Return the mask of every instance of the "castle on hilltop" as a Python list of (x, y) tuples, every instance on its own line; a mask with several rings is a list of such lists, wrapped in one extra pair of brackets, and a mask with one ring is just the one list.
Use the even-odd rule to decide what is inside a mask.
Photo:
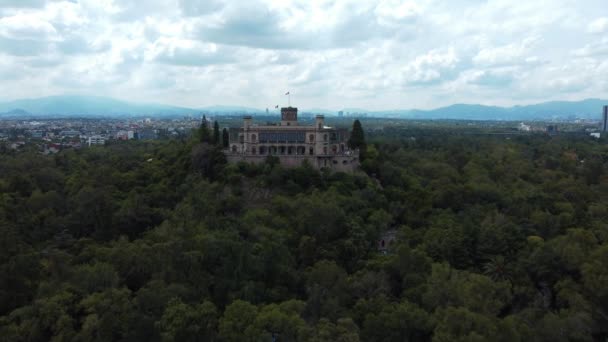
[(281, 108), (281, 121), (277, 124), (258, 125), (252, 123), (252, 116), (245, 116), (243, 127), (231, 130), (228, 148), (225, 153), (229, 162), (236, 162), (243, 161), (253, 163), (263, 163), (268, 156), (276, 156), (284, 167), (293, 167), (300, 166), (306, 161), (316, 169), (328, 168), (334, 171), (351, 172), (355, 170), (359, 164), (359, 151), (349, 149), (348, 145), (349, 133), (348, 129), (339, 129), (325, 126), (323, 115), (316, 115), (314, 125), (298, 125), (298, 109), (290, 106)]

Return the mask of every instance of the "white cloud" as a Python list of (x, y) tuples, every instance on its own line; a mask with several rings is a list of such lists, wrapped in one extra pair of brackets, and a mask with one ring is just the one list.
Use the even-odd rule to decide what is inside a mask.
[(0, 0), (0, 8), (38, 8), (43, 7), (46, 5), (47, 1), (45, 0)]
[(482, 48), (473, 59), (473, 63), (483, 66), (503, 66), (516, 65), (524, 63), (533, 63), (537, 62), (539, 58), (536, 56), (528, 56), (529, 52), (539, 41), (539, 37), (526, 37), (523, 41), (496, 47)]
[(602, 33), (608, 32), (608, 17), (603, 17), (595, 20), (591, 23), (590, 23), (588, 27), (588, 31), (591, 33), (601, 34)]
[(406, 84), (413, 85), (420, 85), (439, 82), (454, 77), (459, 61), (453, 48), (450, 48), (444, 51), (433, 50), (423, 55), (419, 55), (411, 62), (407, 64), (403, 70), (403, 75)]
[(603, 97), (608, 87), (608, 39), (608, 8), (603, 0), (540, 0), (532, 1), (490, 0), (255, 0), (243, 2), (215, 0), (202, 1), (192, 0), (0, 0), (0, 89), (7, 89), (4, 98), (26, 97), (78, 92), (191, 106), (219, 104), (237, 104), (264, 108), (281, 102), (285, 89), (292, 91), (294, 103), (304, 107), (363, 107), (374, 109), (434, 107), (455, 102), (511, 104), (555, 99), (559, 97)]
[(233, 61), (233, 56), (229, 53), (231, 49), (224, 48), (220, 49), (217, 44), (211, 43), (204, 44), (197, 41), (187, 40), (177, 40), (162, 38), (154, 43), (149, 52), (151, 59), (156, 62), (184, 66), (203, 66), (215, 64), (227, 63)]
[(57, 39), (57, 32), (53, 25), (38, 16), (33, 15), (17, 14), (18, 15), (0, 18), (0, 35), (10, 39), (24, 40), (29, 39), (52, 40)]
[(585, 45), (584, 47), (574, 50), (573, 54), (578, 57), (584, 57), (601, 56), (608, 55), (608, 37), (599, 41), (595, 41)]

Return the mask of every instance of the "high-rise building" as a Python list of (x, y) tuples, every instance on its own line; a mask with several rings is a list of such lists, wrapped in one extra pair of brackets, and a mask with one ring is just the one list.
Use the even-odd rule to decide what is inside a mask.
[(605, 105), (603, 108), (603, 113), (602, 130), (603, 132), (607, 132), (608, 130), (608, 105)]

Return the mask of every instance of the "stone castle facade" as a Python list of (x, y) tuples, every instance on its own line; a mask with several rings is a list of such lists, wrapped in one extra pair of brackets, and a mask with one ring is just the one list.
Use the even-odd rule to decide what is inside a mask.
[(281, 111), (281, 121), (277, 124), (258, 125), (253, 123), (251, 116), (245, 116), (243, 127), (231, 130), (230, 135), (229, 147), (225, 152), (229, 162), (236, 162), (243, 161), (253, 163), (263, 163), (268, 156), (276, 156), (284, 167), (294, 167), (302, 165), (306, 161), (317, 169), (327, 168), (334, 171), (353, 172), (359, 165), (359, 150), (349, 150), (347, 142), (350, 134), (347, 129), (339, 129), (325, 126), (324, 115), (317, 115), (313, 126), (298, 124), (297, 107), (283, 107)]

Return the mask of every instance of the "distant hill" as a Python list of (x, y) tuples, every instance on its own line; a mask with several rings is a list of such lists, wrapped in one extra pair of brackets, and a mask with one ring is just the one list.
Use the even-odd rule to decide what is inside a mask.
[(51, 96), (41, 98), (16, 100), (10, 102), (0, 103), (0, 112), (9, 112), (17, 108), (36, 116), (118, 116), (127, 115), (131, 116), (135, 115), (166, 116), (195, 114), (195, 110), (187, 108), (156, 104), (141, 104), (128, 102), (105, 97), (89, 96)]
[(262, 110), (254, 108), (237, 106), (211, 106), (207, 107), (204, 107), (198, 110), (200, 111), (214, 113), (265, 113), (265, 110)]
[(23, 116), (50, 116), (67, 117), (74, 116), (89, 117), (141, 116), (164, 117), (190, 115), (198, 115), (205, 112), (210, 113), (260, 113), (264, 111), (253, 108), (234, 106), (213, 106), (201, 108), (191, 108), (149, 103), (134, 103), (105, 97), (91, 96), (51, 96), (42, 98), (24, 99), (0, 103), (0, 116), (18, 116), (20, 111)]
[(13, 117), (17, 118), (20, 117), (24, 117), (31, 116), (31, 114), (24, 110), (19, 108), (3, 113), (0, 112), (0, 117)]
[(603, 105), (608, 104), (608, 100), (592, 99), (570, 102), (563, 101), (547, 102), (533, 105), (506, 107), (488, 106), (473, 104), (457, 104), (431, 110), (398, 110), (388, 111), (366, 112), (370, 115), (375, 116), (385, 116), (424, 119), (455, 119), (478, 120), (537, 120), (560, 119), (575, 118), (600, 119)]
[[(105, 97), (89, 96), (52, 96), (32, 99), (24, 99), (0, 103), (0, 117), (28, 117), (35, 116), (72, 117), (76, 116), (85, 117), (145, 116), (158, 117), (165, 117), (191, 115), (198, 115), (202, 113), (217, 114), (264, 114), (265, 110), (239, 106), (211, 106), (200, 108), (191, 108), (149, 103), (134, 103)], [(364, 109), (343, 109), (344, 112), (366, 113), (370, 116), (381, 117), (394, 117), (418, 119), (454, 119), (477, 120), (540, 120), (578, 118), (600, 119), (603, 104), (608, 104), (608, 100), (592, 99), (570, 102), (563, 101), (547, 102), (533, 105), (506, 107), (488, 106), (473, 104), (457, 104), (431, 110), (401, 109), (382, 111), (368, 111)], [(338, 111), (315, 108), (311, 109), (301, 108), (302, 112), (322, 113), (332, 115), (336, 115)]]

